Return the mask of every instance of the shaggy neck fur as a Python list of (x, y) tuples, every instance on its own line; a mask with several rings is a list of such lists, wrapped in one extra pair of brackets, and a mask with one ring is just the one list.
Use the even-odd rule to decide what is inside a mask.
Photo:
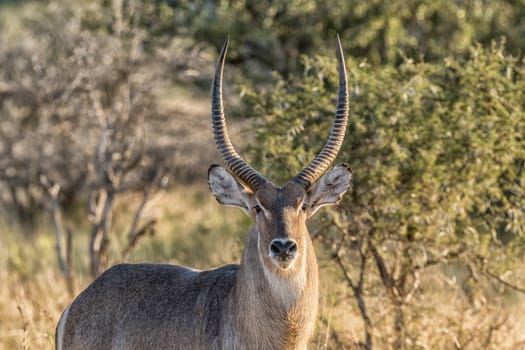
[(305, 251), (300, 254), (292, 269), (277, 275), (275, 271), (263, 265), (263, 259), (259, 253), (257, 232), (252, 231), (248, 237), (236, 283), (234, 289), (233, 310), (238, 337), (235, 342), (239, 345), (245, 343), (238, 348), (277, 349), (306, 349), (306, 343), (314, 329), (318, 298), (318, 273), (316, 260), (311, 241), (309, 237), (305, 238)]

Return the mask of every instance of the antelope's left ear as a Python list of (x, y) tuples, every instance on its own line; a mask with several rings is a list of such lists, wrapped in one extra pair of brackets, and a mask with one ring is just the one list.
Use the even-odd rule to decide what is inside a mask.
[(308, 206), (309, 216), (313, 215), (321, 206), (338, 204), (344, 194), (350, 187), (352, 176), (352, 172), (349, 166), (345, 163), (338, 165), (323, 175), (312, 187), (308, 192), (305, 202)]

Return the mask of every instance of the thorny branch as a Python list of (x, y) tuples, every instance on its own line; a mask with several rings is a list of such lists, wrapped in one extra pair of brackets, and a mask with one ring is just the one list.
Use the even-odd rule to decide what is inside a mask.
[(358, 249), (360, 257), (359, 272), (359, 276), (356, 283), (352, 278), (349, 273), (347, 268), (342, 260), (342, 249), (347, 235), (345, 230), (341, 227), (339, 227), (342, 232), (340, 240), (333, 255), (333, 259), (341, 270), (344, 278), (352, 290), (360, 312), (365, 324), (365, 344), (362, 344), (365, 350), (372, 350), (373, 325), (368, 313), (368, 312), (364, 298), (364, 284), (366, 265), (368, 258), (368, 250), (363, 245), (364, 240), (360, 239), (358, 242)]
[(514, 290), (521, 293), (525, 293), (525, 288), (520, 287), (510, 283), (501, 278), (500, 276), (492, 272), (492, 271), (487, 268), (485, 268), (484, 271), (485, 274), (494, 279), (505, 286)]

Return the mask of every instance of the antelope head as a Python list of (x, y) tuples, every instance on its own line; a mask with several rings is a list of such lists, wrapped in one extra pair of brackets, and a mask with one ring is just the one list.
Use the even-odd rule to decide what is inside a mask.
[(212, 90), (212, 126), (218, 151), (230, 171), (218, 165), (212, 165), (209, 170), (208, 177), (210, 188), (218, 201), (223, 204), (241, 207), (254, 221), (254, 230), (257, 235), (257, 247), (260, 260), (267, 271), (279, 276), (291, 275), (301, 267), (311, 243), (305, 222), (321, 207), (325, 205), (337, 204), (349, 187), (352, 175), (349, 167), (345, 164), (338, 165), (324, 174), (337, 155), (343, 141), (348, 119), (348, 98), (346, 70), (341, 45), (338, 36), (337, 41), (337, 53), (339, 69), (339, 92), (335, 120), (326, 144), (312, 162), (282, 187), (274, 185), (242, 159), (233, 147), (228, 134), (224, 116), (222, 98), (222, 75), (228, 43), (228, 38), (221, 51), (215, 74)]

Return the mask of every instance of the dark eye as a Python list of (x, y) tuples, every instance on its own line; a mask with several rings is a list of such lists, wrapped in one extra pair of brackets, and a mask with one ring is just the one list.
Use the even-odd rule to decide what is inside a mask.
[(304, 203), (303, 202), (302, 209), (304, 211), (305, 211), (309, 208), (308, 204)]
[(254, 210), (256, 214), (259, 214), (262, 210), (262, 208), (258, 205), (256, 205), (251, 209)]

